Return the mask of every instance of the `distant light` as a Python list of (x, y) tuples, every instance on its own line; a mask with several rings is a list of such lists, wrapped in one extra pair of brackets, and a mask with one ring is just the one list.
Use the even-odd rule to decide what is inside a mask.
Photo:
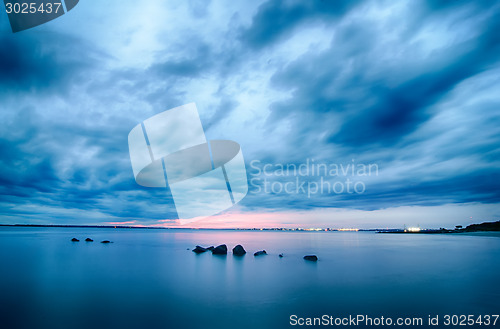
[(412, 232), (419, 232), (421, 229), (418, 227), (411, 227), (407, 229), (409, 230), (407, 231)]

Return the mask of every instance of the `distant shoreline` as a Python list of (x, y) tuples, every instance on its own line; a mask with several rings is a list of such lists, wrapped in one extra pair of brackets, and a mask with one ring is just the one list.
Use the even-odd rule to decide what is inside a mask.
[(177, 228), (159, 227), (136, 226), (102, 225), (71, 225), (53, 224), (55, 225), (47, 224), (0, 224), (0, 227), (50, 227), (55, 228), (53, 227), (62, 228), (113, 228), (111, 229), (118, 228), (143, 229), (175, 229)]
[(397, 229), (381, 230), (376, 233), (404, 234), (459, 234), (479, 232), (500, 232), (500, 221), (495, 222), (484, 222), (480, 224), (471, 224), (464, 228), (458, 226), (453, 230), (443, 228), (439, 229), (417, 229), (413, 228), (401, 230), (402, 229)]
[(437, 229), (386, 229), (345, 229), (325, 228), (321, 229), (291, 228), (193, 228), (171, 227), (159, 227), (137, 226), (111, 225), (82, 225), (42, 224), (0, 224), (0, 227), (29, 227), (52, 228), (88, 228), (111, 229), (138, 229), (161, 230), (214, 230), (237, 231), (270, 231), (315, 232), (372, 232), (388, 234), (459, 234), (479, 232), (500, 232), (500, 221), (495, 222), (486, 222), (479, 224), (473, 224), (469, 225), (465, 228), (458, 226), (454, 229), (447, 229), (443, 228)]
[(320, 229), (290, 228), (205, 228), (161, 227), (135, 226), (111, 225), (73, 225), (53, 224), (55, 225), (47, 224), (0, 224), (0, 227), (25, 227), (60, 228), (94, 228), (117, 229), (141, 229), (174, 230), (216, 230), (239, 231), (278, 231), (323, 232), (346, 232), (367, 231), (376, 232), (382, 229), (336, 229), (332, 228)]

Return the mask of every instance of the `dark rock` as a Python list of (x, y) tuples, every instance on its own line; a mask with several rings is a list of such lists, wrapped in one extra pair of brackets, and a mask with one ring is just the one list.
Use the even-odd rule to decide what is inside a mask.
[(213, 249), (212, 252), (213, 254), (222, 255), (226, 255), (227, 253), (227, 247), (224, 243), (223, 245), (220, 245)]
[(100, 242), (106, 244), (108, 243), (110, 243), (112, 242), (108, 240), (104, 240)]
[(85, 241), (88, 242), (93, 242), (93, 239), (89, 238), (86, 238)]
[(283, 253), (281, 253), (278, 255), (280, 259), (281, 258), (283, 257)]
[(264, 250), (260, 251), (258, 251), (254, 253), (254, 256), (267, 255), (267, 252)]
[(213, 246), (211, 246), (205, 249), (212, 251), (216, 248)]
[(71, 241), (74, 242), (79, 242), (80, 240), (76, 238), (72, 238)]
[(246, 255), (246, 252), (242, 245), (238, 245), (234, 247), (232, 251), (233, 253), (233, 255), (240, 256), (244, 255), (245, 253)]
[(198, 254), (206, 252), (209, 249), (205, 248), (201, 247), (202, 246), (196, 246), (192, 251)]
[(303, 257), (305, 260), (312, 261), (317, 261), (318, 259), (319, 258), (315, 255), (307, 255)]

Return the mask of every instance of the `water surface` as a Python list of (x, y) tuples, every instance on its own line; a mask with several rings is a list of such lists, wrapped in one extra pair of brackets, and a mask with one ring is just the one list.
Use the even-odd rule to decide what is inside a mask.
[[(0, 232), (0, 309), (2, 328), (290, 328), (289, 318), (292, 313), (305, 318), (327, 314), (341, 317), (360, 314), (389, 317), (419, 316), (425, 318), (430, 314), (499, 314), (500, 290), (498, 283), (500, 275), (500, 238), (494, 236), (377, 234), (372, 232), (295, 232), (249, 231), (171, 230), (1, 227)], [(210, 253), (196, 255), (190, 250), (196, 245), (208, 246), (226, 243), (230, 249), (241, 243), (249, 253), (243, 257), (215, 256)], [(320, 258), (316, 264), (302, 259), (305, 254), (316, 254)], [(252, 253), (265, 248), (269, 255), (255, 258)], [(103, 239), (112, 240), (113, 244), (100, 244)], [(81, 242), (71, 243), (71, 237), (78, 237)], [(82, 241), (87, 237), (94, 238), (94, 243)]]

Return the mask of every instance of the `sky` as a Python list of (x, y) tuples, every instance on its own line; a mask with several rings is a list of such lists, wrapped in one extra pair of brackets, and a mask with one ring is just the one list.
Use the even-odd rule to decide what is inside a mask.
[(126, 136), (135, 125), (158, 113), (191, 102), (196, 103), (207, 139), (228, 139), (239, 143), (246, 163), (249, 192), (242, 201), (220, 214), (191, 223), (188, 227), (353, 227), (366, 228), (416, 226), (436, 228), (500, 220), (500, 32), (500, 3), (493, 1), (159, 1), (108, 1), (103, 2), (81, 1), (73, 10), (49, 23), (13, 34), (6, 15), (0, 13), (0, 138), (0, 224), (138, 225), (180, 227), (172, 199), (164, 189), (142, 187), (134, 181)]

